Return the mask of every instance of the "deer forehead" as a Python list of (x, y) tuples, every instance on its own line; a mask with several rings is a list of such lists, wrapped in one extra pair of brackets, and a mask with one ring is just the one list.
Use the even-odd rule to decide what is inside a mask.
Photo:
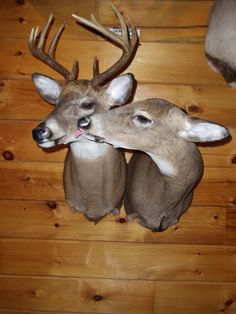
[(88, 101), (92, 101), (98, 104), (104, 105), (102, 104), (106, 102), (106, 100), (100, 90), (101, 89), (95, 89), (92, 85), (90, 81), (86, 80), (81, 80), (77, 81), (71, 81), (67, 82), (63, 88), (63, 89), (60, 96), (59, 103), (72, 103), (79, 104)]
[(84, 80), (79, 80), (77, 81), (70, 81), (66, 82), (63, 88), (61, 93), (61, 97), (67, 97), (71, 95), (75, 96), (75, 95), (79, 96), (90, 95), (88, 94), (93, 94), (94, 90), (92, 86), (91, 85), (90, 81)]

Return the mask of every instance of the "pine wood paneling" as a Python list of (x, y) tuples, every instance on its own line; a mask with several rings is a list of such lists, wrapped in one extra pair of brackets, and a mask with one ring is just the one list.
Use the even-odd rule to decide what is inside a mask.
[[(46, 311), (33, 311), (35, 310), (31, 311), (17, 310), (11, 310), (7, 309), (1, 310), (0, 308), (0, 313), (3, 314), (65, 314), (65, 312), (51, 311), (50, 312)], [(71, 312), (70, 312), (66, 312), (66, 314), (75, 314)], [(85, 314), (81, 312), (80, 312), (76, 312), (76, 314)], [(99, 314), (97, 313), (92, 313), (95, 314)], [(108, 314), (110, 314), (109, 312)]]
[[(235, 109), (235, 90), (229, 87), (199, 86), (170, 85), (158, 84), (138, 84), (134, 100), (137, 101), (149, 98), (163, 98), (185, 109), (190, 115), (212, 120), (222, 124), (226, 122), (228, 126), (234, 126), (236, 125), (233, 113)], [(53, 110), (53, 106), (47, 103), (40, 98), (34, 85), (30, 80), (2, 80), (0, 83), (0, 118), (5, 119), (42, 120), (47, 114)]]
[[(213, 72), (207, 64), (203, 45), (197, 44), (189, 44), (185, 46), (177, 43), (143, 43), (139, 48), (135, 58), (133, 62), (127, 70), (134, 73), (136, 78), (140, 82), (174, 84), (194, 84), (225, 85), (223, 78), (218, 74)], [(101, 72), (112, 64), (119, 58), (120, 50), (109, 43), (101, 41), (88, 41), (68, 40), (58, 45), (58, 60), (64, 65), (71, 69), (74, 58), (79, 58), (81, 65), (80, 75), (84, 78), (91, 78), (92, 74), (92, 60), (95, 55), (99, 58), (101, 66)], [(16, 78), (29, 77), (32, 72), (42, 72), (48, 75), (55, 75), (52, 70), (31, 56), (28, 50), (26, 41), (22, 39), (17, 39), (13, 41), (1, 39), (0, 42), (1, 47), (0, 56), (1, 78), (8, 77)], [(173, 68), (173, 60), (175, 60), (175, 65)], [(11, 63), (11, 67), (7, 66)], [(56, 77), (60, 77), (57, 73)]]
[[(5, 180), (0, 180), (0, 188), (2, 192), (0, 199), (4, 199), (53, 200), (63, 200), (64, 198), (62, 178), (63, 163), (31, 162), (0, 162), (0, 175), (5, 177)], [(203, 179), (197, 187), (194, 196), (193, 205), (214, 206), (232, 206), (235, 198), (236, 184), (236, 168), (218, 168), (210, 167), (205, 169), (205, 173)], [(11, 193), (13, 189), (14, 194)]]
[(184, 314), (183, 313), (200, 314), (204, 313), (209, 314), (221, 313), (234, 314), (236, 311), (235, 297), (236, 299), (236, 283), (229, 284), (225, 283), (209, 283), (209, 284), (181, 282), (159, 282), (155, 284), (155, 298), (154, 313), (157, 314)]
[[(61, 0), (1, 0), (0, 7), (0, 114), (0, 314), (83, 314), (88, 313), (99, 314), (195, 314), (236, 313), (236, 261), (235, 257), (236, 233), (236, 142), (235, 90), (228, 87), (221, 76), (213, 72), (207, 64), (204, 52), (204, 39), (207, 28), (208, 15), (213, 1), (114, 0), (115, 4), (124, 16), (129, 15), (132, 21), (141, 31), (141, 43), (136, 56), (126, 72), (133, 72), (138, 83), (135, 100), (154, 97), (166, 99), (185, 109), (190, 115), (215, 121), (229, 127), (232, 139), (224, 142), (199, 147), (205, 163), (204, 177), (195, 191), (192, 207), (182, 216), (178, 224), (161, 233), (154, 233), (133, 221), (128, 221), (123, 208), (119, 216), (108, 215), (96, 225), (86, 220), (81, 213), (72, 213), (64, 200), (62, 172), (66, 149), (45, 152), (32, 141), (31, 130), (54, 108), (40, 98), (31, 80), (32, 72), (40, 72), (62, 80), (59, 75), (31, 55), (26, 44), (31, 27), (42, 26), (52, 11), (56, 16), (50, 39), (60, 24), (67, 19), (67, 26), (59, 42), (57, 60), (70, 69), (75, 58), (80, 59), (80, 79), (91, 78), (93, 57), (98, 55), (101, 71), (118, 59), (121, 53), (119, 49), (96, 34), (76, 24), (71, 16), (72, 12), (89, 19), (92, 12), (103, 25), (115, 27), (119, 25), (108, 0), (65, 1)], [(6, 161), (6, 150), (14, 155), (8, 154), (12, 160)], [(126, 152), (127, 161), (132, 155)]]
[(75, 278), (58, 278), (48, 277), (44, 278), (36, 277), (15, 277), (2, 276), (0, 279), (0, 308), (27, 310), (60, 311), (64, 313), (72, 312), (77, 313), (81, 312), (86, 313), (131, 313), (135, 314), (152, 313), (153, 293), (153, 283), (141, 281), (91, 279)]
[(68, 24), (67, 27), (63, 34), (62, 38), (67, 39), (73, 38), (81, 40), (95, 40), (96, 36), (95, 34), (84, 29), (84, 28), (77, 25), (71, 14), (76, 13), (86, 18), (90, 18), (90, 14), (93, 13), (96, 15), (96, 1), (94, 0), (79, 1), (73, 0), (66, 0), (66, 6), (63, 0), (43, 0), (39, 1), (35, 0), (24, 1), (24, 4), (19, 4), (14, 0), (2, 0), (0, 6), (1, 7), (0, 14), (0, 19), (5, 27), (0, 29), (0, 38), (24, 38), (24, 40), (29, 37), (30, 30), (38, 25), (42, 28), (45, 22), (51, 13), (55, 15), (54, 31), (66, 20)]
[[(145, 1), (136, 0), (123, 3), (122, 1), (114, 1), (115, 5), (126, 15), (130, 16), (134, 25), (141, 29), (140, 41), (155, 41), (178, 42), (182, 41), (186, 42), (199, 41), (203, 41), (206, 29), (208, 14), (213, 1), (193, 1), (186, 3), (182, 1)], [(96, 0), (83, 1), (69, 0), (63, 10), (61, 8), (64, 3), (62, 0), (43, 0), (39, 2), (35, 0), (28, 1), (22, 5), (17, 4), (15, 0), (2, 0), (1, 5), (0, 18), (6, 27), (0, 29), (0, 38), (27, 38), (32, 27), (43, 25), (51, 12), (53, 12), (56, 18), (55, 23), (55, 28), (66, 20), (68, 24), (67, 28), (63, 35), (63, 39), (90, 40), (96, 40), (96, 35), (80, 26), (76, 25), (75, 21), (71, 16), (72, 12), (89, 19), (92, 12), (103, 25), (112, 26), (118, 26), (118, 23), (113, 12), (109, 1), (100, 0), (98, 4), (98, 11), (96, 8)], [(192, 12), (201, 12), (201, 14), (194, 14), (192, 17)], [(136, 8), (134, 15), (133, 8)], [(102, 39), (98, 35), (97, 39)]]
[(57, 239), (103, 241), (111, 241), (157, 243), (221, 244), (224, 244), (226, 213), (227, 208), (217, 207), (191, 207), (181, 218), (178, 224), (161, 233), (154, 233), (144, 228), (134, 221), (128, 221), (123, 209), (119, 216), (108, 215), (95, 226), (93, 223), (86, 220), (81, 213), (76, 214), (71, 212), (65, 202), (61, 201), (48, 202), (46, 201), (17, 201), (2, 200), (0, 203), (0, 237), (5, 238), (22, 238)]
[(204, 281), (213, 281), (218, 282), (222, 281), (235, 282), (236, 278), (235, 266), (236, 268), (235, 250), (234, 246), (187, 245), (140, 243), (104, 242), (88, 241), (37, 240), (10, 239), (1, 239), (1, 274), (33, 275), (70, 276), (101, 278), (149, 280), (173, 280)]
[[(236, 205), (235, 207), (227, 209), (226, 224), (226, 244), (232, 245), (236, 245)], [(236, 199), (235, 201), (235, 206), (236, 204)]]
[[(170, 1), (136, 0), (130, 0), (126, 2), (119, 0), (115, 0), (114, 3), (121, 12), (131, 17), (134, 25), (141, 25), (147, 27), (153, 26), (154, 27), (179, 27), (206, 26), (208, 21), (208, 14), (213, 1), (186, 1)], [(110, 0), (98, 0), (98, 15), (102, 24), (111, 25), (117, 22), (111, 12)], [(202, 14), (195, 14), (198, 10)], [(135, 14), (133, 13), (135, 8)]]

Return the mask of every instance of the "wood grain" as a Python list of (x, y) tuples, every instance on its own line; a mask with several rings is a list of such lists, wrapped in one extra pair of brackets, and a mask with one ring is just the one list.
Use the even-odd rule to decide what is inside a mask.
[(136, 221), (128, 221), (123, 209), (118, 216), (109, 215), (99, 222), (96, 226), (91, 222), (87, 221), (81, 213), (72, 213), (65, 202), (61, 201), (42, 201), (0, 200), (0, 237), (5, 238), (57, 239), (72, 240), (107, 241), (151, 243), (216, 244), (224, 244), (226, 216), (227, 208), (217, 207), (191, 207), (181, 218), (178, 224), (161, 233), (154, 233), (141, 226)]
[(223, 281), (232, 282), (236, 281), (236, 271), (235, 246), (200, 245), (144, 243), (146, 244), (135, 243), (83, 241), (42, 240), (12, 239), (0, 239), (1, 253), (1, 273), (6, 275), (9, 274), (20, 275), (61, 276), (74, 276), (96, 278), (100, 278), (150, 280), (171, 280), (210, 281), (219, 282)]
[[(204, 53), (204, 46), (199, 44), (160, 43), (148, 43), (141, 44), (134, 60), (127, 70), (135, 74), (136, 79), (140, 82), (172, 84), (197, 84), (218, 85), (225, 86), (226, 84), (221, 76), (210, 69), (207, 63)], [(102, 71), (110, 66), (119, 58), (120, 54), (119, 50), (109, 43), (101, 41), (88, 41), (68, 40), (58, 44), (58, 61), (70, 69), (76, 56), (80, 61), (81, 65), (80, 78), (89, 79), (92, 77), (92, 61), (95, 55), (100, 60), (101, 70)], [(9, 77), (18, 78), (28, 77), (35, 71), (59, 77), (59, 74), (55, 75), (55, 73), (45, 65), (31, 56), (28, 50), (26, 41), (22, 39), (15, 39), (14, 41), (2, 39), (0, 42), (2, 48), (0, 52), (0, 62), (1, 72), (0, 79)], [(173, 60), (175, 60), (175, 66), (171, 65)], [(11, 67), (7, 66), (11, 63)]]
[[(115, 0), (114, 3), (123, 14), (130, 16), (134, 25), (141, 25), (146, 27), (150, 26), (157, 27), (179, 27), (206, 26), (208, 22), (208, 16), (212, 1), (188, 1), (187, 3), (184, 1), (168, 1), (136, 0), (130, 0), (126, 3), (120, 0)], [(116, 22), (112, 12), (109, 0), (98, 0), (98, 13), (101, 23), (110, 25)], [(198, 10), (202, 14), (195, 14)], [(134, 7), (135, 9), (135, 15), (134, 12)]]
[[(92, 62), (95, 55), (99, 58), (101, 72), (118, 59), (121, 53), (119, 49), (96, 34), (78, 25), (70, 15), (75, 13), (89, 19), (92, 12), (101, 24), (114, 28), (119, 25), (108, 0), (66, 1), (62, 0), (1, 0), (0, 8), (0, 120), (0, 314), (83, 314), (87, 313), (102, 314), (195, 314), (236, 313), (236, 258), (236, 171), (236, 131), (235, 90), (228, 87), (221, 76), (213, 72), (207, 64), (204, 52), (204, 40), (207, 29), (208, 17), (213, 1), (113, 0), (124, 17), (128, 15), (141, 32), (139, 49), (136, 56), (126, 72), (133, 72), (138, 83), (135, 101), (153, 97), (166, 99), (185, 109), (190, 115), (214, 121), (227, 126), (231, 133), (231, 140), (224, 142), (200, 147), (205, 165), (204, 177), (195, 191), (192, 207), (183, 215), (178, 223), (162, 233), (154, 233), (133, 221), (128, 221), (123, 208), (119, 216), (109, 215), (96, 225), (88, 221), (79, 213), (72, 213), (64, 200), (62, 176), (66, 148), (49, 153), (39, 148), (32, 140), (31, 131), (54, 108), (40, 98), (31, 80), (31, 73), (40, 72), (61, 80), (58, 74), (31, 56), (27, 46), (27, 38), (32, 27), (42, 26), (52, 11), (55, 15), (55, 20), (49, 40), (56, 31), (60, 24), (66, 20), (67, 25), (59, 43), (56, 59), (70, 69), (75, 58), (80, 60), (80, 79), (90, 79), (92, 75)], [(128, 161), (132, 153), (126, 152), (126, 157)]]
[[(226, 231), (225, 240), (226, 244), (232, 245), (236, 245), (236, 207), (232, 207), (234, 208), (229, 208), (227, 209), (226, 224)], [(236, 206), (236, 201), (235, 204)]]
[[(33, 162), (0, 162), (0, 175), (6, 179), (0, 181), (0, 186), (1, 192), (0, 199), (50, 200), (64, 200), (62, 176), (63, 168), (63, 163)], [(236, 168), (227, 168), (225, 167), (219, 168), (210, 167), (205, 169), (205, 173), (203, 179), (196, 189), (193, 201), (193, 205), (206, 206), (234, 206), (236, 186)], [(14, 195), (12, 192), (13, 189)]]
[(167, 314), (172, 313), (177, 314), (188, 313), (195, 314), (222, 313), (234, 314), (236, 310), (235, 300), (236, 292), (236, 284), (234, 283), (229, 284), (225, 283), (209, 283), (209, 284), (182, 282), (157, 282), (155, 285), (155, 300), (153, 313), (158, 313)]
[(39, 2), (35, 0), (25, 1), (24, 4), (19, 4), (13, 0), (2, 0), (0, 6), (0, 19), (5, 27), (0, 29), (0, 38), (22, 38), (27, 39), (32, 28), (40, 25), (41, 29), (51, 13), (53, 13), (55, 17), (54, 26), (52, 32), (55, 32), (64, 21), (67, 21), (67, 27), (63, 34), (62, 38), (66, 39), (71, 38), (83, 40), (95, 40), (97, 36), (93, 33), (76, 24), (75, 20), (71, 17), (72, 13), (78, 14), (88, 19), (90, 18), (90, 14), (92, 13), (96, 14), (96, 0), (91, 0), (83, 1), (67, 0), (66, 5), (60, 0), (43, 0)]
[(75, 313), (129, 313), (152, 313), (153, 293), (153, 286), (152, 282), (137, 281), (100, 279), (66, 278), (61, 278), (47, 277), (43, 278), (37, 277), (22, 277), (0, 276), (0, 308), (27, 310), (56, 311), (60, 311), (64, 313), (72, 312)]
[[(27, 1), (24, 5), (20, 5), (12, 0), (2, 0), (0, 6), (0, 18), (5, 27), (0, 29), (0, 38), (28, 38), (30, 29), (38, 25), (42, 27), (51, 12), (53, 12), (56, 18), (54, 24), (55, 29), (66, 20), (68, 25), (63, 35), (63, 39), (89, 40), (100, 40), (102, 38), (93, 33), (76, 24), (70, 14), (74, 13), (89, 19), (92, 12), (103, 25), (115, 27), (119, 26), (112, 9), (109, 1), (100, 0), (96, 5), (96, 0), (83, 1), (69, 0), (65, 6), (61, 9), (63, 1), (47, 0), (43, 0), (39, 3), (36, 1)], [(134, 0), (124, 3), (121, 1), (114, 1), (117, 8), (123, 12), (124, 16), (128, 15), (132, 20), (133, 24), (137, 26), (141, 31), (140, 41), (145, 41), (184, 42), (203, 41), (206, 29), (208, 16), (212, 1), (192, 1), (186, 4), (184, 1), (147, 1)], [(194, 14), (194, 19), (191, 15), (196, 11), (202, 14)], [(134, 6), (136, 8), (135, 15), (133, 10)], [(95, 6), (98, 5), (98, 10)]]
[[(235, 126), (235, 118), (234, 114), (235, 106), (235, 90), (229, 87), (217, 86), (193, 86), (176, 85), (154, 84), (144, 84), (138, 83), (137, 89), (135, 94), (134, 101), (138, 101), (150, 98), (160, 98), (165, 99), (185, 109), (190, 115), (212, 120), (219, 123), (225, 124), (230, 127)], [(29, 80), (0, 80), (0, 115), (1, 119), (41, 120), (42, 119), (53, 110), (53, 106), (48, 104), (40, 98), (33, 83)]]

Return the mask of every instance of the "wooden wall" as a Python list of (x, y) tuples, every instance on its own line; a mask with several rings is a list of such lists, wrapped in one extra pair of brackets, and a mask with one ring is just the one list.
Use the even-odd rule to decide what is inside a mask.
[(233, 139), (223, 145), (201, 147), (205, 164), (204, 176), (195, 193), (192, 206), (177, 225), (162, 233), (153, 233), (134, 222), (127, 222), (124, 211), (118, 217), (108, 216), (96, 226), (85, 220), (81, 214), (72, 214), (64, 201), (62, 182), (63, 161), (66, 149), (48, 153), (36, 146), (31, 137), (31, 130), (52, 108), (38, 96), (29, 76), (35, 71), (58, 77), (54, 72), (31, 56), (27, 47), (27, 38), (32, 27), (43, 24), (51, 11), (56, 15), (56, 26), (66, 19), (68, 24), (58, 48), (58, 59), (69, 68), (74, 58), (80, 58), (80, 78), (91, 78), (93, 56), (98, 55), (102, 70), (116, 60), (120, 53), (119, 49), (77, 25), (71, 17), (72, 12), (88, 18), (92, 12), (103, 25), (118, 26), (108, 0), (24, 0), (0, 0), (0, 148), (1, 153), (0, 176), (0, 313), (53, 313), (192, 314), (236, 313), (236, 139), (236, 91), (227, 86), (221, 76), (211, 71), (204, 56), (204, 39), (208, 16), (212, 1), (178, 1), (114, 0), (120, 11), (129, 15), (141, 31), (141, 44), (133, 62), (127, 71), (133, 72), (138, 82), (135, 99), (157, 97), (169, 100), (186, 109), (191, 115), (214, 120), (229, 127)]

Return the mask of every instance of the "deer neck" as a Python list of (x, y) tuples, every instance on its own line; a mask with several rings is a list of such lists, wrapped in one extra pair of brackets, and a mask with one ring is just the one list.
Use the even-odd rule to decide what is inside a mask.
[(170, 176), (176, 176), (178, 170), (175, 166), (175, 165), (170, 162), (169, 160), (154, 154), (150, 153), (147, 155), (149, 155), (158, 167), (163, 175)]
[(183, 179), (191, 173), (196, 173), (201, 172), (202, 166), (202, 158), (197, 147), (194, 143), (189, 143), (185, 144), (181, 139), (181, 145), (174, 145), (173, 152), (172, 154), (171, 149), (171, 145), (168, 146), (167, 150), (159, 151), (159, 149), (150, 153), (146, 152), (152, 159), (158, 167), (160, 171), (163, 176), (179, 180)]
[(108, 152), (111, 147), (111, 146), (105, 143), (98, 143), (83, 139), (82, 141), (78, 142), (74, 142), (70, 144), (70, 152), (73, 156), (73, 161), (75, 162), (80, 160), (95, 161), (99, 158), (100, 158)]

